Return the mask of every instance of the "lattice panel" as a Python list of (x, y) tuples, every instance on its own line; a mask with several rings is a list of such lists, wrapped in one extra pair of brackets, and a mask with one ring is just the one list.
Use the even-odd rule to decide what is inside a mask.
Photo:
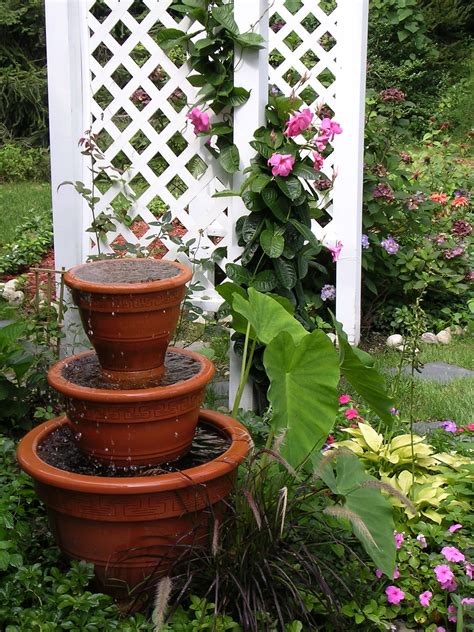
[[(337, 37), (337, 0), (278, 0), (270, 4), (270, 25), (268, 42), (269, 58), (269, 75), (270, 89), (275, 93), (281, 93), (287, 96), (293, 92), (302, 99), (304, 103), (314, 111), (316, 107), (325, 104), (327, 115), (332, 116), (336, 109), (336, 82), (337, 68), (336, 57), (338, 52)], [(319, 238), (327, 238), (331, 242), (331, 225), (333, 214), (332, 193), (324, 188), (327, 182), (316, 183), (319, 190), (320, 206), (325, 212), (325, 216), (318, 222), (313, 221), (313, 230)], [(334, 158), (332, 153), (326, 158), (323, 172), (331, 179), (334, 166)]]
[[(118, 214), (131, 205), (127, 198), (133, 197), (129, 226), (122, 225), (107, 235), (112, 248), (127, 242), (144, 247), (167, 257), (189, 263), (189, 259), (167, 235), (157, 237), (159, 229), (153, 225), (164, 211), (171, 211), (174, 228), (171, 234), (182, 237), (184, 243), (194, 238), (193, 255), (196, 259), (212, 257), (228, 244), (232, 231), (227, 213), (228, 198), (211, 198), (213, 192), (229, 187), (228, 177), (221, 169), (206, 148), (204, 139), (196, 137), (186, 115), (195, 99), (196, 89), (186, 80), (190, 70), (179, 50), (173, 50), (168, 57), (155, 41), (154, 35), (160, 27), (177, 28), (187, 31), (194, 28), (191, 22), (170, 10), (173, 0), (89, 0), (88, 14), (93, 130), (98, 136), (98, 144), (105, 156), (105, 162), (124, 172), (120, 175), (109, 169), (110, 179), (101, 178), (97, 183), (100, 195), (97, 212), (115, 210)], [(202, 299), (214, 298), (214, 274), (197, 270), (197, 277), (205, 288)], [(90, 240), (90, 254), (97, 254), (97, 245)], [(227, 262), (225, 258), (217, 261), (223, 270)]]

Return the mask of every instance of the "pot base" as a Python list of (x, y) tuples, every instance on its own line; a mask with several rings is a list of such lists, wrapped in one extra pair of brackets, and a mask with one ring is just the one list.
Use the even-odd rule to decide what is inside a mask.
[(125, 599), (155, 585), (158, 578), (171, 573), (174, 564), (180, 557), (189, 553), (192, 546), (205, 545), (212, 530), (215, 517), (221, 514), (223, 501), (232, 490), (238, 465), (242, 462), (248, 453), (251, 440), (247, 431), (239, 422), (220, 413), (202, 410), (199, 418), (230, 438), (231, 445), (222, 455), (205, 464), (182, 471), (157, 476), (126, 478), (109, 478), (73, 474), (48, 465), (38, 457), (37, 448), (49, 433), (69, 421), (63, 417), (41, 424), (25, 436), (18, 446), (18, 459), (22, 468), (34, 479), (38, 495), (46, 506), (52, 530), (58, 545), (68, 557), (94, 563), (96, 576), (102, 590), (116, 598)]

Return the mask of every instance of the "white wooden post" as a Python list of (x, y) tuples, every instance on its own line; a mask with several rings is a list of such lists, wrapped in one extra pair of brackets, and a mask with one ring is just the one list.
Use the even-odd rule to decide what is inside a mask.
[[(245, 32), (251, 29), (262, 36), (265, 42), (265, 47), (258, 51), (236, 50), (234, 69), (234, 84), (250, 90), (250, 98), (245, 104), (234, 109), (234, 143), (238, 146), (241, 158), (241, 170), (249, 166), (251, 158), (256, 154), (249, 144), (253, 137), (254, 131), (264, 123), (264, 109), (267, 102), (268, 92), (268, 50), (267, 46), (269, 21), (268, 10), (268, 0), (238, 0), (234, 5), (234, 17), (241, 33)], [(248, 212), (240, 197), (233, 197), (229, 210), (231, 216), (232, 234), (231, 240), (228, 250), (228, 257), (231, 261), (240, 255), (241, 249), (238, 245), (235, 230), (235, 224), (238, 218)], [(241, 362), (239, 357), (235, 354), (231, 347), (230, 352), (229, 407), (232, 407), (239, 383)], [(253, 409), (252, 385), (247, 385), (241, 400), (241, 408)], [(243, 177), (241, 172), (234, 176), (233, 189), (238, 190), (242, 183)]]
[[(84, 167), (84, 161), (78, 146), (79, 139), (90, 125), (90, 96), (87, 91), (89, 70), (88, 66), (89, 56), (87, 48), (88, 37), (85, 18), (86, 4), (83, 0), (45, 0), (46, 13), (48, 89), (50, 136), (52, 199), (54, 230), (55, 269), (67, 268), (82, 262), (84, 254), (83, 244), (85, 235), (84, 216), (84, 201), (70, 185), (60, 186), (65, 181), (88, 181), (89, 176)], [(79, 329), (76, 310), (69, 309), (65, 316), (66, 340), (62, 351), (68, 354), (74, 347), (74, 339)]]
[(360, 336), (361, 283), (362, 182), (363, 172), (365, 95), (368, 13), (368, 0), (338, 0), (337, 13), (337, 39), (338, 45), (336, 85), (336, 119), (342, 126), (344, 133), (335, 140), (336, 159), (334, 164), (339, 169), (333, 196), (335, 213), (334, 218), (334, 232), (342, 243), (343, 247), (337, 266), (336, 285), (336, 314), (352, 344), (358, 344)]

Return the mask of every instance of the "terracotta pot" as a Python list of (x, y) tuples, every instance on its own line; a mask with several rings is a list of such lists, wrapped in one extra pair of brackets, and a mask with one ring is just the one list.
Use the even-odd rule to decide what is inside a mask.
[[(174, 332), (179, 318), (180, 306), (185, 294), (185, 284), (192, 278), (192, 272), (182, 264), (171, 261), (129, 258), (96, 261), (77, 266), (66, 272), (64, 276), (65, 283), (72, 291), (72, 297), (79, 310), (84, 329), (98, 355), (99, 361), (106, 375), (117, 381), (160, 377), (164, 370), (164, 359), (167, 347)], [(167, 266), (178, 270), (178, 274), (169, 278), (154, 281), (117, 283), (97, 282), (88, 278), (99, 272), (102, 277), (113, 274), (118, 266)], [(130, 278), (131, 274), (124, 274), (124, 278)]]
[(231, 445), (225, 453), (208, 463), (180, 472), (151, 477), (111, 478), (80, 475), (66, 472), (46, 464), (37, 456), (37, 447), (57, 427), (68, 422), (65, 416), (46, 422), (29, 432), (19, 444), (17, 455), (21, 467), (34, 479), (38, 495), (47, 507), (52, 530), (58, 545), (68, 557), (92, 562), (95, 566), (95, 573), (103, 590), (120, 597), (142, 584), (151, 574), (154, 579), (169, 573), (173, 563), (191, 543), (203, 543), (211, 531), (213, 511), (220, 512), (219, 503), (231, 492), (235, 479), (236, 469), (249, 452), (250, 436), (243, 426), (234, 419), (213, 411), (202, 410), (200, 420), (213, 426), (231, 439)]
[(172, 385), (130, 390), (114, 390), (81, 386), (74, 384), (63, 376), (65, 366), (82, 357), (90, 356), (95, 352), (86, 352), (63, 359), (51, 367), (48, 373), (48, 383), (65, 397), (67, 415), (73, 425), (78, 446), (81, 451), (105, 463), (113, 462), (118, 466), (143, 465), (154, 465), (179, 459), (188, 451), (193, 440), (206, 385), (212, 380), (215, 370), (212, 362), (199, 354), (186, 350), (169, 348), (169, 351), (193, 358), (200, 363), (200, 371), (191, 378)]

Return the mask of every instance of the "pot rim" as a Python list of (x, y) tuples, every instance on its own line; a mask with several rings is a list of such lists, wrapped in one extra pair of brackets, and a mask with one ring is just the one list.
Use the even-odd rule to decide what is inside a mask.
[(215, 373), (214, 364), (206, 357), (190, 350), (173, 347), (168, 347), (168, 351), (176, 352), (194, 359), (200, 363), (201, 367), (198, 373), (188, 379), (169, 386), (156, 386), (151, 388), (118, 390), (95, 388), (77, 385), (64, 378), (62, 374), (63, 368), (69, 363), (84, 356), (95, 354), (95, 351), (87, 351), (67, 357), (54, 364), (47, 372), (47, 381), (51, 387), (67, 397), (89, 401), (114, 403), (137, 402), (137, 403), (167, 399), (187, 394), (204, 387), (211, 381)]
[(122, 495), (131, 495), (143, 493), (158, 493), (200, 485), (224, 476), (234, 471), (247, 455), (252, 444), (250, 435), (240, 422), (220, 412), (202, 409), (200, 413), (200, 419), (210, 424), (230, 437), (231, 445), (222, 455), (204, 464), (178, 472), (173, 472), (157, 476), (112, 478), (77, 474), (58, 469), (44, 462), (37, 454), (37, 447), (53, 430), (69, 422), (65, 415), (43, 423), (32, 430), (20, 441), (17, 450), (17, 457), (22, 469), (36, 481), (55, 487), (67, 490), (95, 494)]
[[(115, 259), (105, 259), (77, 265), (71, 268), (64, 273), (64, 281), (67, 286), (74, 290), (95, 294), (117, 295), (144, 294), (165, 291), (185, 284), (191, 279), (193, 274), (191, 269), (179, 262), (162, 259), (157, 261), (171, 265), (179, 269), (180, 273), (173, 277), (160, 280), (140, 283), (120, 283), (115, 284), (99, 283), (80, 279), (76, 277), (76, 272), (86, 266), (105, 264)], [(136, 261), (143, 261), (146, 259), (134, 257), (124, 257), (123, 260)]]

